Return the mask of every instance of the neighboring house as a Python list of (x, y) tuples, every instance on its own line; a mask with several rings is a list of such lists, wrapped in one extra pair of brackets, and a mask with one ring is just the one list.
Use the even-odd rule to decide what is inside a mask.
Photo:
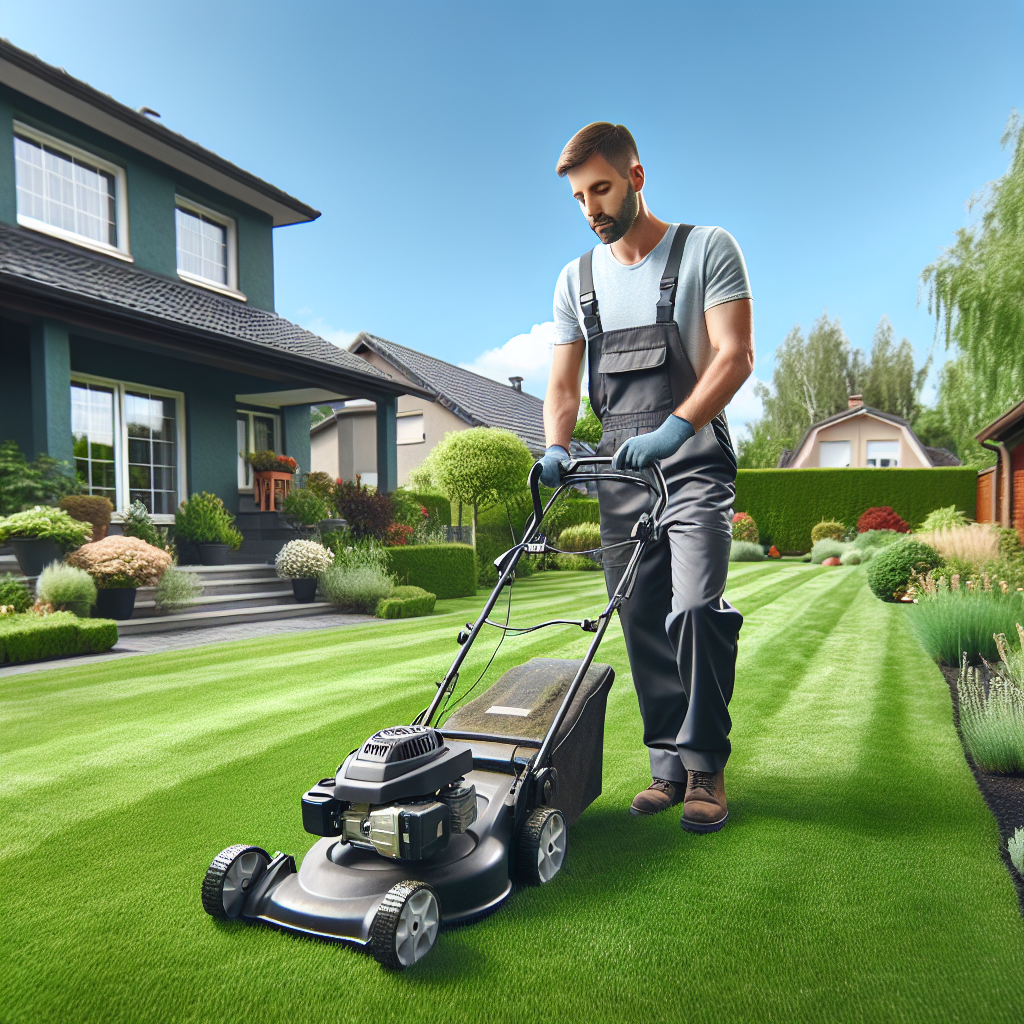
[(922, 445), (905, 419), (865, 406), (859, 394), (849, 397), (848, 408), (811, 426), (795, 449), (782, 451), (777, 468), (804, 468), (877, 467), (929, 468), (939, 466), (959, 466), (961, 461), (945, 449)]
[(163, 522), (169, 522), (178, 502), (194, 491), (214, 491), (234, 510), (253, 485), (238, 452), (268, 447), (295, 457), (303, 471), (310, 468), (310, 403), (356, 398), (373, 400), (381, 445), (370, 454), (375, 471), (380, 458), (385, 484), (394, 487), (398, 455), (394, 440), (398, 395), (413, 393), (422, 404), (433, 397), (416, 384), (398, 380), (274, 313), (273, 228), (317, 219), (312, 207), (32, 55), (0, 40), (0, 439), (15, 439), (30, 459), (43, 452), (74, 464), (90, 493), (108, 496), (118, 509), (138, 498)]
[[(508, 386), (406, 347), (362, 332), (350, 346), (350, 351), (410, 390), (421, 389), (432, 397), (433, 405), (412, 393), (398, 398), (397, 417), (398, 482), (407, 483), (409, 472), (419, 466), (446, 433), (480, 426), (505, 428), (519, 435), (536, 456), (544, 452), (543, 401), (521, 390), (522, 378), (512, 377)], [(376, 422), (374, 405), (364, 402), (346, 402), (343, 407), (336, 407), (333, 414), (311, 428), (312, 466), (349, 481), (359, 474), (363, 483), (375, 483), (372, 454), (376, 443)]]
[(1024, 537), (1024, 400), (1010, 409), (975, 436), (985, 448), (998, 452), (998, 465), (979, 471), (977, 501), (977, 518), (979, 522), (997, 522), (1005, 528), (1012, 526)]

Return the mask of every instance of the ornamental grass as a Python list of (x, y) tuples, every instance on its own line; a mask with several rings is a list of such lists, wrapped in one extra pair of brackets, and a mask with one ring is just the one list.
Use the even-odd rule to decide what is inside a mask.
[(936, 550), (944, 560), (952, 558), (978, 566), (999, 559), (1000, 536), (986, 524), (973, 524), (968, 526), (946, 527), (929, 532), (915, 533), (916, 538)]
[(961, 588), (956, 590), (938, 587), (932, 594), (916, 588), (917, 603), (911, 610), (908, 620), (910, 629), (926, 652), (938, 663), (954, 666), (960, 663), (964, 656), (973, 664), (983, 658), (993, 662), (1000, 656), (995, 635), (1014, 633), (1017, 622), (1023, 618), (1021, 593)]
[[(983, 770), (1006, 773), (1024, 770), (1024, 692), (1019, 684), (1021, 663), (1007, 648), (1005, 636), (1001, 635), (996, 638), (1002, 663), (1000, 668), (988, 666), (992, 671), (987, 683), (983, 680), (980, 670), (970, 667), (964, 655), (957, 684), (960, 726), (965, 745), (974, 762)], [(1018, 623), (1017, 630), (1024, 646), (1024, 629)]]
[(57, 611), (69, 611), (80, 617), (88, 617), (97, 600), (97, 587), (89, 573), (72, 565), (54, 562), (44, 568), (37, 582), (36, 589), (37, 600), (43, 604), (50, 605)]
[(171, 555), (135, 537), (115, 536), (84, 545), (67, 557), (68, 563), (89, 573), (99, 589), (150, 586), (155, 586), (172, 563)]

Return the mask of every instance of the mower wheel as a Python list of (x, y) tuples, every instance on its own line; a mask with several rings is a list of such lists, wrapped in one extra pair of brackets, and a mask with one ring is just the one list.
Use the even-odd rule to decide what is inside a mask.
[(404, 881), (392, 887), (384, 898), (374, 918), (370, 931), (370, 949), (375, 959), (387, 969), (402, 970), (423, 958), (434, 946), (440, 924), (440, 904), (436, 891), (427, 883), (416, 881)]
[(527, 818), (520, 833), (516, 853), (516, 872), (518, 880), (523, 884), (540, 885), (550, 881), (561, 869), (567, 850), (567, 829), (564, 817), (560, 811), (554, 808), (543, 806), (535, 809)]
[(268, 853), (261, 848), (243, 844), (237, 844), (226, 849), (216, 856), (207, 871), (202, 884), (201, 897), (204, 910), (213, 917), (224, 920), (237, 918), (241, 913), (246, 899), (253, 886), (265, 872), (271, 859)]

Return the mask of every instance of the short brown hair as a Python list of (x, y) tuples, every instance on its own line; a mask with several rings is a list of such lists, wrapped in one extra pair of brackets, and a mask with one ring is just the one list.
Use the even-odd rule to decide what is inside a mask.
[(626, 177), (632, 160), (639, 160), (636, 144), (632, 135), (624, 125), (617, 125), (607, 122), (595, 122), (584, 127), (573, 136), (563, 149), (556, 165), (556, 173), (562, 178), (571, 169), (583, 163), (596, 153), (600, 153), (622, 176)]

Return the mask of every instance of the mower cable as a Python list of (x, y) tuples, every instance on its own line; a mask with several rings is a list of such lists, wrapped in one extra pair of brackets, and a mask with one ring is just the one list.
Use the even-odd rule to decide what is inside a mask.
[(597, 620), (593, 619), (571, 620), (551, 620), (527, 627), (510, 627), (486, 618), (483, 623), (504, 630), (511, 636), (519, 636), (553, 625), (574, 625), (587, 632), (596, 632), (597, 626)]

